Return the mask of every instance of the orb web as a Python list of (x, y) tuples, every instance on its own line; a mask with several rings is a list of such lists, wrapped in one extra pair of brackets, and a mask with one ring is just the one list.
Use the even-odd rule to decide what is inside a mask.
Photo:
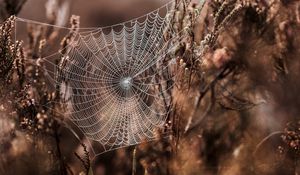
[(156, 11), (147, 15), (145, 20), (139, 21), (138, 19), (130, 24), (125, 24), (118, 29), (112, 30), (107, 33), (101, 28), (91, 32), (79, 33), (75, 40), (69, 48), (68, 54), (64, 58), (64, 67), (60, 73), (61, 78), (66, 84), (69, 101), (68, 99), (71, 120), (82, 130), (86, 137), (100, 143), (108, 150), (117, 147), (137, 144), (155, 137), (155, 129), (163, 128), (166, 117), (169, 113), (170, 99), (171, 97), (167, 86), (163, 81), (170, 81), (171, 77), (168, 72), (169, 66), (163, 64), (164, 52), (171, 47), (170, 43), (164, 40), (163, 33), (170, 21), (168, 14), (163, 17), (158, 13), (161, 11)]
[[(63, 104), (64, 102), (67, 110), (63, 115), (68, 116), (73, 123), (80, 129), (86, 138), (101, 145), (101, 152), (103, 152), (126, 146), (134, 145), (157, 138), (157, 133), (164, 131), (165, 122), (167, 117), (171, 112), (173, 80), (175, 75), (173, 70), (175, 61), (167, 55), (173, 52), (180, 36), (176, 35), (169, 40), (163, 35), (167, 32), (172, 33), (171, 23), (173, 16), (173, 0), (158, 9), (138, 18), (122, 23), (111, 26), (99, 28), (94, 28), (76, 33), (75, 37), (65, 49), (61, 57), (61, 62), (56, 67), (54, 82), (59, 87)], [(54, 64), (46, 59), (50, 64)]]

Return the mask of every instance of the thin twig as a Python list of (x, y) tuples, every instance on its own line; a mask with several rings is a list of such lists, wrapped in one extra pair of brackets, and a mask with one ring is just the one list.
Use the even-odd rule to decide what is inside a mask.
[(132, 170), (132, 175), (136, 175), (136, 146), (133, 151), (133, 157)]

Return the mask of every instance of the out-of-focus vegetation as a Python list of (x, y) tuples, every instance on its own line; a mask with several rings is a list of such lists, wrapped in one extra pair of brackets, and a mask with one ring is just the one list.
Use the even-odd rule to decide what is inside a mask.
[[(300, 36), (300, 3), (296, 0), (207, 0), (202, 7), (197, 0), (176, 0), (176, 11), (172, 27), (178, 31), (184, 30), (183, 36), (175, 56), (180, 67), (176, 81), (176, 87), (173, 91), (174, 101), (173, 111), (166, 122), (173, 132), (166, 138), (132, 147), (118, 149), (102, 154), (93, 160), (83, 137), (80, 143), (65, 127), (65, 117), (53, 111), (63, 111), (64, 107), (50, 102), (59, 101), (59, 93), (49, 87), (45, 73), (41, 67), (40, 59), (54, 46), (60, 32), (54, 28), (29, 25), (22, 30), (26, 31), (26, 41), (14, 41), (15, 15), (22, 14), (26, 16), (31, 13), (26, 4), (33, 5), (33, 2), (11, 0), (2, 0), (0, 4), (0, 19), (2, 20), (0, 32), (0, 175), (49, 174), (87, 174), (92, 172), (96, 175), (108, 174), (183, 175), (205, 174), (236, 175), (264, 175), (299, 174), (300, 124), (300, 96), (298, 92), (300, 88)], [(92, 8), (91, 16), (87, 22), (84, 17), (68, 16), (73, 9), (88, 10), (77, 8), (87, 1), (76, 1), (76, 6), (70, 1), (47, 0), (46, 5), (46, 13), (33, 15), (44, 15), (48, 24), (66, 25), (69, 18), (72, 30), (61, 42), (61, 48), (67, 45), (81, 23), (94, 26), (100, 24), (104, 25), (112, 21), (119, 22), (115, 16), (122, 16), (115, 13), (123, 6), (129, 7), (134, 1), (126, 1), (120, 4), (106, 1), (92, 1), (91, 5), (99, 4), (103, 11), (105, 2), (112, 10), (112, 14)], [(145, 7), (155, 2), (145, 1), (141, 8)], [(125, 12), (130, 19), (133, 12)], [(172, 33), (166, 33), (164, 37), (172, 37)], [(58, 58), (55, 63), (60, 64)]]

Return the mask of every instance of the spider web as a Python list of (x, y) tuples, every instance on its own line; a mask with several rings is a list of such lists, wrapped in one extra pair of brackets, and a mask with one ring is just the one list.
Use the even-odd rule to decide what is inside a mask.
[[(178, 34), (171, 39), (167, 39), (163, 36), (167, 31), (172, 33), (171, 23), (173, 15), (173, 0), (158, 9), (138, 18), (122, 23), (111, 26), (99, 28), (94, 28), (81, 32), (77, 32), (74, 39), (64, 50), (64, 54), (61, 55), (61, 62), (52, 72), (56, 75), (52, 82), (60, 87), (60, 91), (63, 102), (68, 109), (65, 113), (70, 119), (82, 132), (87, 139), (101, 145), (100, 153), (122, 147), (133, 145), (152, 140), (157, 138), (158, 133), (165, 133), (165, 125), (166, 119), (171, 112), (173, 80), (175, 75), (174, 66), (175, 60), (171, 59), (167, 55), (173, 52), (176, 44), (180, 38)], [(43, 60), (52, 64), (47, 58)]]

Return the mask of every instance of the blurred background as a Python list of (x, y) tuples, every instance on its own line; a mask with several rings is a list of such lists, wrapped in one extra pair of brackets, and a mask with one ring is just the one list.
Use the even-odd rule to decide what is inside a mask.
[(61, 15), (65, 18), (61, 24), (66, 24), (68, 21), (71, 14), (80, 16), (81, 22), (81, 27), (92, 27), (107, 26), (118, 23), (126, 21), (133, 18), (139, 17), (160, 7), (164, 4), (168, 2), (167, 0), (129, 0), (115, 1), (95, 0), (91, 0), (87, 2), (79, 0), (53, 1), (48, 1), (44, 0), (40, 1), (34, 0), (28, 0), (24, 5), (21, 12), (18, 16), (23, 18), (30, 19), (43, 22), (46, 20), (47, 11), (51, 11), (52, 7), (56, 2), (62, 13), (67, 15)]

